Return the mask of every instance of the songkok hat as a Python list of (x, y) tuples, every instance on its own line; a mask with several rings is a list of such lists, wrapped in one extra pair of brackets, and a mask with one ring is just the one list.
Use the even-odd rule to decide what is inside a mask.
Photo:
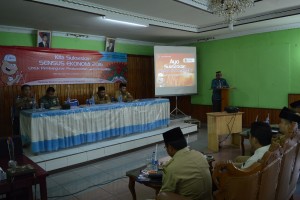
[(166, 143), (174, 141), (179, 141), (177, 140), (185, 139), (183, 134), (180, 128), (181, 127), (177, 127), (177, 128), (172, 129), (163, 133), (164, 142)]
[(221, 72), (221, 71), (217, 71), (216, 74), (222, 73)]
[(300, 100), (293, 102), (289, 105), (293, 108), (300, 108)]
[(300, 116), (295, 113), (295, 112), (291, 110), (286, 107), (284, 107), (281, 111), (279, 115), (280, 118), (295, 122), (300, 122)]
[(9, 62), (16, 62), (16, 56), (11, 54), (7, 54), (5, 55), (3, 60)]

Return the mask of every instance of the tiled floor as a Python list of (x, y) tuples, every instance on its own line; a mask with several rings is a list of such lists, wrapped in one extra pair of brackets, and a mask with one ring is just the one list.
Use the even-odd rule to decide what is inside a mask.
[[(136, 168), (145, 164), (147, 159), (155, 148), (155, 146), (151, 146), (126, 153), (84, 166), (65, 171), (52, 174), (47, 178), (48, 195), (49, 199), (62, 200), (124, 200), (128, 200), (132, 199), (128, 186), (128, 179), (125, 175), (126, 171)], [(189, 144), (190, 148), (195, 149), (214, 156), (216, 161), (223, 160), (232, 159), (238, 155), (240, 155), (240, 150), (237, 148), (225, 146), (222, 147), (219, 153), (213, 155), (207, 148), (207, 132), (206, 128), (201, 128), (198, 133), (193, 134), (189, 136)], [(155, 196), (154, 190), (138, 183), (136, 183), (136, 187), (137, 199), (153, 199)], [(159, 144), (158, 157), (164, 157), (166, 154), (163, 144)], [(298, 181), (298, 187), (295, 193), (295, 200), (300, 200), (300, 184)], [(249, 144), (246, 144), (246, 149), (249, 149)]]

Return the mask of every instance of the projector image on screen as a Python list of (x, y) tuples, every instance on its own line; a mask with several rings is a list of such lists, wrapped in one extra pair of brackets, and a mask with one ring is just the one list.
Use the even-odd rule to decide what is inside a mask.
[(197, 72), (196, 51), (196, 47), (165, 46), (155, 46), (154, 49), (155, 75), (155, 96), (173, 96), (182, 95), (197, 94)]

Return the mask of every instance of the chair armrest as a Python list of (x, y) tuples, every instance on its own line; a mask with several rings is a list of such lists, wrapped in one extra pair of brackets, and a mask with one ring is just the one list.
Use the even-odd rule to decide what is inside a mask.
[(227, 178), (234, 176), (239, 177), (246, 176), (258, 173), (261, 169), (262, 165), (259, 163), (255, 163), (251, 166), (249, 168), (241, 169), (235, 166), (233, 162), (230, 160), (226, 161), (223, 161), (216, 163), (213, 171), (212, 178), (213, 181), (218, 189), (222, 188), (223, 184), (225, 183)]

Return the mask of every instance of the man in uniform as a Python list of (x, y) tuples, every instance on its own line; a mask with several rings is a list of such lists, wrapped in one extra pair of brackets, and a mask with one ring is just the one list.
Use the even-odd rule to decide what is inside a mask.
[(105, 87), (104, 86), (100, 86), (99, 88), (98, 86), (98, 91), (94, 96), (95, 104), (104, 104), (109, 103), (111, 102), (110, 98), (108, 94), (106, 94), (105, 89)]
[(128, 92), (126, 88), (128, 86), (124, 83), (120, 83), (119, 88), (120, 89), (115, 92), (115, 98), (117, 101), (128, 102), (133, 101), (133, 96)]
[(15, 99), (15, 104), (14, 108), (12, 112), (13, 116), (13, 131), (15, 135), (19, 135), (20, 133), (20, 124), (19, 119), (20, 111), (26, 109), (32, 109), (35, 104), (35, 100), (32, 96), (31, 91), (31, 86), (29, 85), (23, 85), (21, 88), (21, 95), (17, 97), (16, 101)]
[(55, 93), (55, 89), (52, 87), (48, 87), (46, 91), (46, 95), (45, 95), (40, 99), (40, 103), (43, 103), (44, 104), (44, 108), (49, 109), (52, 107), (59, 106), (60, 106), (58, 97), (54, 95)]
[(225, 88), (229, 88), (229, 86), (226, 80), (227, 79), (222, 78), (222, 74), (221, 71), (217, 71), (216, 74), (216, 78), (212, 80), (211, 87), (211, 88), (213, 91), (212, 98), (213, 112), (220, 112), (221, 110), (221, 90), (219, 89)]
[(290, 137), (295, 135), (298, 131), (298, 123), (300, 122), (300, 118), (299, 114), (294, 112), (294, 111), (284, 107), (281, 111), (279, 115), (280, 119), (279, 128), (279, 132), (287, 137)]
[(165, 132), (163, 136), (167, 153), (173, 158), (163, 167), (163, 174), (162, 187), (157, 199), (163, 199), (162, 196), (167, 192), (171, 192), (171, 194), (178, 195), (194, 200), (212, 200), (212, 185), (211, 176), (208, 163), (205, 157), (200, 152), (188, 149), (186, 141), (180, 128), (178, 127)]

